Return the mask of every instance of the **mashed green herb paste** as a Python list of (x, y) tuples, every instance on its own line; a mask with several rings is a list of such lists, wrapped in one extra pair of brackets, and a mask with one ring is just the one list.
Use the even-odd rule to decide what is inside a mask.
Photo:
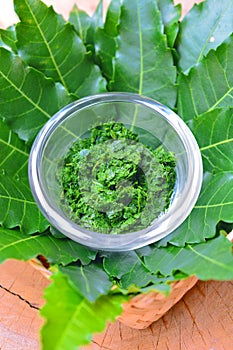
[(176, 180), (176, 174), (175, 170), (176, 160), (173, 154), (164, 150), (161, 145), (156, 150), (141, 143), (137, 134), (129, 130), (122, 123), (113, 122), (103, 124), (92, 129), (87, 137), (79, 140), (70, 148), (65, 158), (61, 173), (61, 179), (63, 191), (62, 196), (62, 201), (68, 209), (70, 218), (79, 225), (87, 229), (98, 232), (116, 234), (137, 231), (147, 227), (169, 207)]

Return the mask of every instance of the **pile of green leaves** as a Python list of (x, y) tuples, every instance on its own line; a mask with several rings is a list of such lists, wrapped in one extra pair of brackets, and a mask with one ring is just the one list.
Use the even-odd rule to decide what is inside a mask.
[(61, 188), (61, 202), (68, 215), (73, 221), (86, 228), (100, 233), (117, 234), (137, 231), (147, 227), (162, 213), (168, 208), (175, 184), (176, 178), (175, 168), (176, 164), (175, 157), (171, 152), (167, 152), (160, 146), (154, 149), (140, 142), (138, 134), (129, 130), (121, 123), (108, 122), (93, 128), (88, 137), (78, 140), (69, 150), (64, 160), (60, 176)]
[[(121, 303), (134, 294), (154, 290), (169, 292), (169, 282), (192, 275), (204, 280), (212, 279), (225, 280), (233, 278), (232, 246), (222, 233), (232, 228), (233, 216), (232, 204), (233, 200), (233, 69), (233, 24), (232, 20), (233, 0), (207, 0), (194, 8), (180, 23), (181, 10), (169, 0), (112, 0), (106, 19), (103, 24), (101, 3), (92, 18), (75, 8), (72, 12), (68, 23), (39, 0), (14, 0), (15, 8), (20, 20), (16, 26), (0, 31), (0, 131), (1, 137), (0, 170), (0, 260), (14, 258), (26, 260), (41, 254), (45, 256), (56, 271), (52, 277), (52, 282), (45, 292), (47, 302), (41, 313), (47, 320), (42, 330), (43, 349), (69, 350), (90, 341), (92, 333), (103, 329), (107, 320), (113, 320), (121, 311)], [(178, 113), (190, 127), (199, 144), (204, 164), (204, 180), (200, 196), (192, 212), (185, 222), (169, 236), (157, 243), (139, 250), (121, 253), (111, 253), (95, 252), (59, 235), (41, 215), (32, 197), (28, 182), (27, 169), (29, 151), (34, 138), (43, 125), (55, 112), (68, 103), (81, 97), (104, 91), (129, 91), (149, 96), (167, 105)]]

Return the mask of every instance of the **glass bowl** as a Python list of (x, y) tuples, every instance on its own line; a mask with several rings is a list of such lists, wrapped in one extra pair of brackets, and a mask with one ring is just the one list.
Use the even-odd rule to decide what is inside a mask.
[[(104, 93), (81, 99), (67, 106), (54, 115), (44, 126), (35, 140), (31, 150), (29, 162), (29, 181), (33, 195), (38, 206), (52, 226), (71, 239), (89, 247), (96, 249), (110, 251), (125, 251), (139, 248), (159, 240), (173, 231), (184, 221), (191, 211), (198, 197), (202, 182), (202, 162), (200, 152), (195, 138), (185, 123), (175, 113), (165, 106), (149, 98), (130, 93)], [(109, 121), (122, 123), (129, 129), (137, 131), (139, 138), (140, 144), (149, 143), (151, 147), (163, 146), (167, 151), (172, 151), (176, 158), (176, 183), (169, 208), (162, 214), (155, 218), (149, 226), (143, 229), (119, 234), (109, 234), (96, 232), (82, 227), (70, 219), (69, 215), (61, 201), (62, 186), (59, 177), (66, 155), (71, 146), (79, 139), (85, 137), (91, 129)]]

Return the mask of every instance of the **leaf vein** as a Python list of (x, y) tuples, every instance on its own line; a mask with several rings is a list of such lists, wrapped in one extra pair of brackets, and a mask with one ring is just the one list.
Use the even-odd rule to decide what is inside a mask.
[(40, 26), (40, 23), (38, 22), (36, 17), (33, 12), (27, 0), (25, 0), (25, 2), (37, 28), (48, 51), (55, 69), (58, 74), (60, 80), (67, 92), (69, 92), (66, 84), (64, 80), (58, 65), (53, 54), (50, 46)]

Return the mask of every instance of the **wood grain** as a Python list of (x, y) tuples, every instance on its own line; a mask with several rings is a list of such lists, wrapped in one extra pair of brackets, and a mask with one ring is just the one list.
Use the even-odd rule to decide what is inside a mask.
[(209, 282), (198, 282), (196, 286), (185, 295), (182, 300), (178, 303), (162, 318), (144, 330), (135, 330), (127, 327), (118, 322), (109, 325), (103, 334), (94, 337), (94, 343), (90, 346), (82, 348), (82, 350), (152, 350), (219, 350), (229, 350), (233, 348), (233, 282), (220, 282), (213, 281)]
[(43, 275), (32, 267), (29, 263), (13, 260), (8, 260), (0, 266), (0, 350), (35, 350), (39, 349), (39, 330), (42, 325), (43, 321), (39, 316), (38, 310), (44, 302), (42, 297), (43, 291), (46, 286), (49, 283)]
[[(104, 332), (95, 336), (91, 345), (80, 350), (189, 350), (231, 350), (233, 343), (233, 281), (219, 282), (211, 281), (209, 282), (199, 282), (163, 317), (145, 330), (136, 330), (123, 325), (119, 321), (108, 325)], [(40, 350), (39, 331), (43, 321), (39, 316), (38, 310), (43, 304), (43, 291), (49, 282), (40, 272), (27, 262), (9, 260), (0, 266), (0, 350)]]

